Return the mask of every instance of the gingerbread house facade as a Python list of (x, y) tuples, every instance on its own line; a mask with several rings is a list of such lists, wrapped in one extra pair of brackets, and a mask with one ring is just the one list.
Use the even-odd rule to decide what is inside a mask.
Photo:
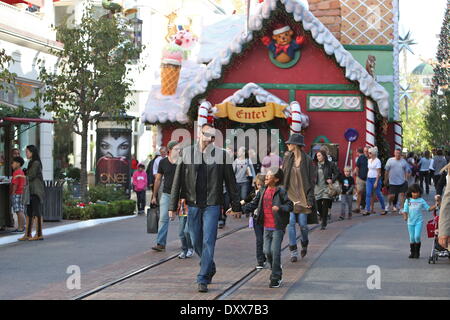
[[(371, 146), (376, 144), (376, 126), (382, 123), (377, 120), (376, 113), (386, 120), (399, 120), (393, 118), (392, 92), (377, 81), (376, 75), (371, 75), (354, 56), (337, 38), (342, 38), (342, 16), (339, 21), (319, 19), (312, 12), (325, 9), (330, 14), (342, 11), (342, 7), (323, 9), (319, 2), (310, 0), (310, 10), (298, 0), (265, 0), (250, 17), (247, 28), (243, 28), (238, 18), (234, 17), (228, 21), (228, 28), (224, 25), (215, 26), (210, 38), (203, 41), (205, 49), (198, 62), (185, 61), (181, 70), (179, 86), (174, 96), (162, 96), (158, 85), (153, 85), (144, 116), (147, 122), (159, 125), (159, 144), (163, 145), (170, 140), (173, 130), (183, 125), (195, 132), (194, 121), (199, 125), (214, 118), (215, 125), (225, 133), (225, 129), (280, 129), (280, 150), (284, 150), (284, 142), (291, 133), (300, 132), (304, 135), (308, 152), (314, 144), (327, 143), (336, 146), (336, 157), (341, 168), (345, 163), (347, 142), (343, 134), (349, 127), (359, 132), (359, 138), (352, 146), (352, 150), (366, 145)], [(288, 63), (279, 63), (260, 39), (272, 34), (280, 23), (290, 27), (295, 37), (303, 38), (299, 49)], [(235, 32), (233, 39), (219, 46), (215, 41), (220, 42), (220, 29), (230, 38), (230, 33)], [(394, 146), (395, 137), (392, 123), (385, 133), (388, 142)], [(330, 25), (326, 22), (339, 23), (339, 30)], [(335, 1), (327, 1), (331, 6)], [(341, 4), (347, 1), (336, 1)]]

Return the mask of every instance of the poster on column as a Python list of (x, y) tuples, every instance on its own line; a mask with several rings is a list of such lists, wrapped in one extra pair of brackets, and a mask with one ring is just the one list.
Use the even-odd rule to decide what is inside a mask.
[(103, 129), (97, 129), (96, 162), (96, 185), (119, 186), (123, 187), (127, 194), (130, 195), (131, 163), (131, 130)]

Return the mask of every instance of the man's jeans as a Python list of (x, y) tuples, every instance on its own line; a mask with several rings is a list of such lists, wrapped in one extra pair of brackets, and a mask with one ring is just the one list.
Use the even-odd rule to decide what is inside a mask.
[(158, 233), (157, 240), (157, 244), (159, 244), (165, 246), (167, 241), (167, 237), (169, 225), (169, 218), (168, 211), (171, 194), (163, 193), (162, 192), (159, 204), (160, 215)]
[(281, 246), (283, 239), (285, 231), (283, 230), (264, 230), (264, 252), (267, 258), (267, 260), (272, 269), (272, 273), (270, 279), (271, 280), (279, 280), (282, 278), (281, 259)]
[(187, 254), (188, 249), (192, 249), (193, 248), (191, 239), (189, 233), (188, 225), (187, 220), (188, 222), (188, 217), (186, 216), (179, 216), (179, 228), (178, 230), (183, 252)]
[(309, 230), (308, 228), (307, 221), (308, 215), (306, 214), (301, 213), (297, 214), (292, 212), (290, 214), (290, 218), (288, 227), (289, 241), (289, 245), (294, 247), (297, 243), (296, 228), (296, 223), (298, 223), (300, 227), (301, 233), (301, 241), (304, 242), (308, 241), (308, 234)]
[(194, 249), (201, 259), (200, 264), (200, 271), (197, 277), (197, 283), (209, 284), (213, 275), (216, 273), (216, 267), (214, 261), (214, 253), (217, 236), (217, 228), (220, 211), (221, 206), (209, 206), (205, 208), (192, 207), (188, 206), (188, 227)]
[(240, 196), (240, 200), (245, 200), (247, 197), (249, 193), (249, 186), (248, 182), (243, 182), (245, 183), (237, 183), (238, 191)]

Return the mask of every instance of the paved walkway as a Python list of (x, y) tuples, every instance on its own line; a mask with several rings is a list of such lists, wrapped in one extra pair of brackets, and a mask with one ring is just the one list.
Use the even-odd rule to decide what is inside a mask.
[[(336, 299), (438, 299), (450, 299), (450, 262), (449, 258), (442, 258), (436, 265), (428, 264), (428, 258), (432, 244), (432, 239), (428, 239), (424, 230), (422, 237), (422, 247), (420, 259), (408, 259), (409, 251), (408, 234), (406, 224), (400, 216), (390, 216), (355, 225), (342, 233), (327, 249), (306, 273), (304, 277), (291, 287), (284, 298), (299, 300), (311, 299), (315, 300)], [(367, 268), (372, 265), (380, 267), (381, 283), (381, 289), (368, 290), (367, 280), (374, 272), (367, 273)]]

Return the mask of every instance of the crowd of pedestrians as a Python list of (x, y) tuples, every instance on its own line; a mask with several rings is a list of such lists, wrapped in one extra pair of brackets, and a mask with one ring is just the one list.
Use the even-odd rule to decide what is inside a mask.
[[(354, 168), (347, 166), (341, 171), (325, 145), (308, 155), (305, 150), (304, 136), (293, 133), (285, 143), (288, 149), (283, 158), (270, 150), (260, 163), (250, 161), (256, 151), (242, 147), (235, 151), (214, 146), (216, 128), (206, 123), (201, 129), (199, 140), (192, 145), (182, 148), (177, 141), (170, 141), (149, 164), (146, 171), (148, 175), (147, 183), (152, 190), (151, 205), (159, 205), (160, 219), (157, 239), (153, 251), (165, 251), (169, 221), (179, 216), (179, 236), (182, 248), (179, 258), (188, 258), (197, 252), (201, 261), (197, 279), (199, 292), (206, 292), (216, 272), (214, 254), (217, 230), (224, 227), (227, 215), (233, 215), (239, 219), (243, 213), (249, 218), (249, 226), (254, 229), (256, 244), (256, 268), (261, 269), (267, 265), (271, 268), (270, 287), (279, 287), (282, 281), (281, 246), (286, 230), (289, 238), (290, 261), (294, 263), (306, 256), (309, 243), (308, 225), (320, 222), (321, 230), (326, 230), (333, 202), (339, 199), (341, 203), (339, 220), (350, 219), (356, 212), (366, 216), (375, 214), (374, 204), (377, 200), (381, 207), (380, 215), (385, 215), (389, 212), (402, 213), (407, 221), (411, 247), (410, 258), (418, 258), (420, 249), (420, 233), (423, 223), (421, 209), (433, 210), (441, 208), (440, 204), (429, 206), (421, 196), (422, 192), (428, 194), (432, 182), (436, 188), (436, 193), (442, 195), (448, 171), (448, 159), (441, 150), (434, 150), (433, 155), (426, 150), (420, 158), (410, 152), (405, 158), (400, 149), (395, 150), (393, 156), (384, 163), (379, 157), (377, 147), (358, 148)], [(299, 225), (301, 251), (297, 245), (297, 225)], [(223, 158), (222, 162), (216, 164), (217, 157)], [(143, 168), (139, 167), (135, 174), (139, 175)]]

